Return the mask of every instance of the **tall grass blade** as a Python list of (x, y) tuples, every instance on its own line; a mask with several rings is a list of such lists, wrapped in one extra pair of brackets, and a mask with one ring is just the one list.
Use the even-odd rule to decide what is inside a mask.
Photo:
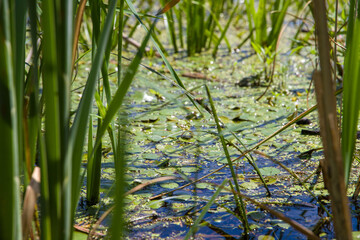
[[(243, 150), (242, 152), (241, 150), (238, 146), (234, 145), (233, 145), (235, 148), (239, 150), (241, 154), (244, 154), (245, 158), (247, 158), (247, 159), (249, 163), (254, 169), (259, 177), (265, 188), (268, 196), (271, 196), (271, 193), (268, 187), (264, 178), (261, 173), (261, 172), (253, 158), (251, 154), (249, 153), (250, 158), (248, 158), (246, 154), (245, 155)], [(246, 147), (239, 138), (234, 132), (231, 132), (231, 133), (240, 144), (244, 147), (246, 152), (248, 152), (248, 150)]]
[(218, 188), (211, 198), (207, 203), (198, 217), (195, 221), (186, 235), (184, 239), (185, 240), (186, 240), (193, 236), (196, 232), (199, 227), (199, 225), (205, 216), (205, 215), (213, 204), (218, 196), (221, 192), (225, 185), (227, 181), (226, 178)]
[(191, 0), (186, 0), (186, 18), (187, 24), (186, 33), (187, 49), (187, 53), (189, 57), (195, 53), (194, 49), (195, 49), (194, 45), (195, 41), (194, 37), (195, 33), (194, 34), (194, 29), (190, 23), (194, 21), (193, 17), (192, 8), (191, 6), (192, 2)]
[(42, 73), (43, 83), (43, 93), (45, 104), (46, 113), (45, 120), (45, 141), (46, 155), (47, 162), (46, 166), (40, 166), (43, 168), (47, 167), (46, 171), (51, 174), (52, 178), (47, 178), (48, 186), (52, 187), (48, 189), (49, 195), (48, 206), (50, 211), (49, 215), (51, 224), (51, 239), (60, 239), (65, 237), (63, 230), (65, 228), (64, 223), (63, 208), (62, 204), (63, 200), (62, 175), (64, 169), (61, 160), (61, 133), (60, 113), (59, 84), (58, 80), (59, 66), (57, 56), (57, 39), (56, 32), (57, 26), (55, 16), (56, 18), (55, 6), (54, 2), (50, 0), (45, 0), (43, 3), (42, 23), (43, 33), (43, 50), (42, 54), (43, 58), (43, 69)]
[[(2, 191), (2, 196), (0, 200), (1, 207), (0, 212), (0, 239), (21, 239), (20, 204), (20, 181), (18, 168), (19, 164), (18, 131), (19, 124), (16, 94), (15, 81), (14, 50), (16, 46), (12, 40), (11, 35), (11, 30), (10, 26), (12, 17), (10, 13), (10, 3), (6, 0), (0, 1), (0, 32), (0, 131), (2, 135), (0, 139), (0, 149), (3, 159), (3, 165), (0, 170), (0, 179)], [(22, 69), (25, 66), (21, 65)]]
[[(171, 7), (175, 6), (175, 5), (177, 2), (172, 6), (165, 6), (165, 8), (163, 10), (165, 11), (165, 15), (164, 19), (166, 22), (167, 31), (169, 35), (171, 43), (172, 43), (174, 50), (175, 54), (176, 52), (177, 54), (178, 50), (176, 39), (176, 36), (174, 20), (173, 12), (171, 9)], [(157, 15), (157, 16), (161, 14), (162, 12), (161, 10)], [(164, 2), (163, 0), (162, 2)], [(171, 3), (170, 1), (169, 3)]]
[(268, 36), (267, 41), (267, 46), (269, 46), (273, 49), (276, 49), (276, 46), (280, 33), (284, 20), (286, 13), (287, 10), (291, 3), (291, 1), (277, 0), (274, 6), (274, 12), (271, 16), (272, 24), (271, 30)]
[(60, 114), (59, 118), (60, 122), (61, 152), (62, 168), (61, 182), (63, 194), (62, 199), (62, 212), (64, 224), (63, 228), (59, 230), (63, 233), (62, 239), (71, 239), (73, 231), (73, 219), (75, 206), (73, 206), (72, 197), (72, 191), (74, 187), (71, 182), (73, 165), (73, 159), (67, 158), (65, 153), (68, 149), (68, 143), (70, 128), (70, 108), (71, 94), (70, 87), (72, 78), (72, 71), (73, 57), (72, 53), (73, 49), (74, 21), (74, 2), (71, 0), (63, 0), (56, 9), (57, 27), (56, 25), (57, 32), (56, 36), (57, 46), (57, 55), (59, 67), (58, 77), (59, 91), (59, 108)]
[(256, 36), (256, 43), (263, 45), (266, 40), (267, 36), (266, 14), (267, 13), (266, 8), (266, 1), (264, 0), (260, 0), (258, 4), (258, 10), (255, 16), (254, 17), (255, 28)]
[(29, 0), (29, 19), (30, 27), (33, 58), (32, 64), (27, 75), (26, 86), (26, 95), (29, 96), (28, 109), (28, 115), (29, 115), (27, 123), (28, 129), (28, 139), (24, 139), (27, 141), (30, 148), (31, 165), (34, 165), (37, 151), (36, 146), (37, 146), (39, 130), (37, 129), (41, 126), (40, 121), (39, 92), (38, 66), (39, 58), (38, 44), (37, 31), (37, 19), (36, 4), (36, 0)]
[(134, 59), (129, 66), (121, 83), (111, 101), (109, 105), (98, 134), (96, 140), (94, 147), (98, 146), (102, 137), (105, 133), (110, 123), (117, 112), (121, 106), (124, 98), (130, 86), (138, 68), (140, 64), (142, 58), (145, 52), (145, 48), (148, 41), (150, 39), (151, 33), (156, 23), (156, 19), (151, 28), (148, 32), (139, 49)]
[[(24, 66), (25, 62), (25, 46), (26, 24), (26, 15), (28, 8), (27, 2), (24, 2), (20, 0), (16, 0), (10, 2), (12, 9), (14, 9), (14, 14), (12, 26), (13, 56), (14, 56), (13, 60), (14, 74), (15, 80), (16, 101), (18, 112), (17, 110), (18, 127), (17, 125), (18, 133), (18, 147), (19, 153), (24, 153), (24, 144), (22, 144), (24, 141), (24, 131), (21, 130), (23, 126), (23, 111), (22, 111), (24, 104), (24, 84), (25, 76), (24, 74), (25, 70)], [(19, 154), (19, 162), (23, 164), (23, 158), (24, 154)], [(29, 175), (27, 179), (29, 179)], [(28, 182), (27, 180), (24, 182)]]
[[(220, 124), (214, 104), (211, 95), (210, 91), (207, 85), (205, 85), (206, 92), (208, 97), (211, 108), (212, 114), (216, 123), (218, 134), (225, 154), (227, 161), (234, 183), (236, 190), (236, 191), (240, 193), (240, 187), (238, 183), (238, 179), (233, 166), (227, 146)], [(243, 201), (241, 197), (239, 197), (239, 202), (237, 202), (240, 212), (240, 217), (242, 218), (242, 222), (244, 226), (244, 229), (246, 235), (250, 230), (247, 218), (246, 213), (245, 203)]]
[(179, 6), (175, 11), (176, 16), (178, 24), (179, 35), (180, 45), (181, 48), (184, 48), (184, 36), (183, 31), (184, 33), (183, 28), (183, 11), (182, 11), (184, 4), (180, 5)]
[[(151, 39), (155, 47), (159, 53), (163, 60), (170, 73), (175, 80), (178, 85), (185, 90), (187, 90), (179, 77), (169, 62), (157, 43), (154, 39), (152, 35), (151, 34)], [(144, 30), (148, 32), (149, 31), (139, 16), (135, 8), (130, 0), (126, 0), (126, 2), (134, 15), (140, 23), (144, 29)], [(186, 95), (192, 103), (198, 110), (201, 114), (202, 112), (198, 106), (195, 102), (192, 97), (189, 93), (186, 93)]]
[(231, 14), (222, 32), (221, 31), (221, 35), (218, 40), (218, 41), (214, 47), (214, 49), (212, 53), (212, 56), (215, 57), (219, 46), (222, 40), (223, 40), (228, 29), (239, 6), (238, 4), (237, 4), (231, 13)]
[(104, 23), (102, 32), (99, 36), (99, 40), (91, 70), (81, 100), (72, 126), (70, 130), (69, 139), (67, 146), (66, 159), (72, 159), (72, 166), (70, 179), (69, 183), (72, 189), (71, 200), (71, 209), (74, 210), (76, 206), (79, 195), (79, 191), (81, 186), (80, 175), (80, 168), (83, 151), (83, 147), (86, 133), (86, 129), (88, 125), (89, 114), (92, 106), (94, 93), (96, 84), (104, 58), (106, 47), (109, 41), (111, 29), (113, 25), (117, 0), (110, 0), (108, 7), (108, 12)]
[(126, 129), (127, 118), (126, 113), (123, 113), (119, 120), (120, 126), (118, 130), (119, 131), (118, 136), (118, 140), (117, 138), (118, 143), (116, 151), (117, 151), (117, 157), (113, 159), (115, 159), (115, 172), (116, 176), (115, 177), (115, 203), (114, 214), (112, 220), (111, 231), (112, 235), (112, 239), (121, 239), (125, 229), (124, 208), (124, 197), (126, 193), (126, 186), (127, 186), (125, 177), (126, 175), (126, 156), (125, 152), (127, 144)]
[[(86, 196), (88, 205), (95, 205), (99, 200), (99, 196), (101, 163), (102, 153), (101, 155), (102, 147), (101, 141), (98, 146), (93, 149), (96, 154), (90, 154), (93, 153), (88, 150), (89, 155), (87, 167), (87, 187)], [(94, 59), (99, 39), (100, 31), (101, 31), (100, 26), (102, 15), (101, 17), (102, 10), (100, 7), (101, 2), (98, 0), (90, 0), (91, 15), (91, 19), (93, 24), (92, 47), (93, 46), (92, 56), (92, 60)], [(104, 56), (104, 59), (102, 63), (101, 72), (103, 76), (103, 85), (105, 89), (105, 92), (110, 91), (108, 85), (107, 66), (106, 62), (108, 58), (109, 46), (111, 44), (106, 44), (106, 48)], [(102, 101), (100, 99), (101, 92), (101, 87), (99, 76), (98, 79), (98, 88), (95, 94), (98, 96), (98, 100), (95, 96), (98, 105), (102, 105)], [(97, 133), (101, 124), (101, 120), (100, 116), (97, 120)], [(111, 28), (109, 35), (109, 42), (111, 38), (112, 29)], [(101, 111), (99, 106), (98, 109), (98, 115), (101, 116)], [(110, 96), (110, 93), (106, 94)]]
[[(125, 180), (125, 176), (126, 158), (125, 160), (126, 135), (122, 128), (126, 123), (126, 116), (122, 115), (122, 111), (119, 111), (118, 116), (118, 120), (117, 122), (119, 126), (117, 135), (114, 133), (112, 134), (118, 137), (113, 141), (114, 147), (115, 179), (115, 199), (114, 214), (112, 220), (111, 230), (111, 235), (113, 239), (121, 239), (124, 232), (124, 200), (125, 186), (124, 188)], [(122, 65), (121, 67), (122, 59), (122, 38), (124, 23), (123, 19), (124, 15), (124, 6), (125, 0), (120, 0), (119, 15), (118, 13), (119, 23), (118, 46), (118, 65), (117, 83), (119, 88), (121, 86), (122, 78)]]
[(50, 214), (50, 194), (48, 176), (48, 170), (45, 141), (43, 134), (41, 131), (42, 123), (41, 124), (43, 102), (39, 98), (40, 94), (39, 73), (39, 69), (38, 69), (40, 53), (43, 45), (38, 39), (38, 11), (37, 13), (38, 4), (36, 0), (29, 0), (29, 15), (31, 30), (31, 37), (33, 56), (34, 54), (32, 65), (28, 74), (27, 88), (30, 96), (29, 105), (29, 119), (28, 123), (30, 131), (29, 132), (29, 145), (31, 145), (32, 152), (32, 156), (37, 164), (43, 167), (40, 172), (41, 176), (41, 185), (40, 183), (41, 191), (40, 199), (41, 207), (41, 225), (40, 223), (41, 237), (44, 239), (51, 239), (52, 235), (51, 219)]
[[(255, 32), (256, 28), (253, 23), (253, 18), (255, 15), (254, 0), (245, 0), (246, 12), (247, 17), (248, 21), (249, 32), (251, 33)], [(254, 36), (252, 33), (250, 36), (251, 42), (253, 42), (255, 41)]]
[(345, 179), (346, 183), (348, 183), (355, 148), (357, 128), (359, 117), (360, 104), (359, 103), (358, 94), (360, 91), (360, 52), (357, 50), (360, 43), (360, 19), (356, 18), (353, 30), (348, 29), (351, 33), (349, 37), (353, 37), (348, 42), (345, 58), (344, 70), (343, 93), (343, 109), (341, 145), (342, 149), (342, 156), (344, 161)]

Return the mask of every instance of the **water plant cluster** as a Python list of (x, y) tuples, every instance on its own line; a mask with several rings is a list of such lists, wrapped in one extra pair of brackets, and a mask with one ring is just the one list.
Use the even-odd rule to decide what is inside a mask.
[(357, 199), (360, 189), (357, 143), (359, 106), (357, 96), (360, 86), (360, 56), (357, 48), (360, 44), (359, 5), (358, 1), (321, 0), (317, 1), (191, 0), (114, 0), (104, 1), (0, 0), (0, 121), (2, 164), (0, 179), (2, 192), (0, 214), (0, 239), (191, 239), (276, 239), (329, 238), (350, 239), (357, 236)]

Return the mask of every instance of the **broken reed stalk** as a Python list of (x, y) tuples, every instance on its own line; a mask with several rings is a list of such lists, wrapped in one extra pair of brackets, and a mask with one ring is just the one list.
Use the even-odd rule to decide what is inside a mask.
[(330, 60), (330, 45), (328, 33), (326, 9), (324, 0), (318, 0), (313, 2), (314, 6), (315, 23), (318, 42), (318, 47), (320, 63), (320, 71), (316, 70), (313, 75), (315, 85), (319, 116), (320, 128), (320, 133), (323, 143), (325, 159), (325, 169), (327, 173), (328, 184), (334, 221), (335, 234), (338, 239), (352, 239), (352, 231), (351, 222), (345, 183), (343, 162), (342, 160), (340, 144), (340, 136), (338, 128), (336, 105), (336, 99), (333, 93), (335, 92), (335, 85), (332, 78)]

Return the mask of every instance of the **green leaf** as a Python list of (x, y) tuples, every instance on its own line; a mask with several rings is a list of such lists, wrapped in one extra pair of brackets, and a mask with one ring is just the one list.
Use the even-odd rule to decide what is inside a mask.
[(275, 240), (275, 238), (273, 236), (269, 235), (261, 235), (256, 239), (261, 240)]
[(349, 47), (348, 45), (345, 57), (344, 75), (343, 88), (343, 113), (341, 143), (342, 151), (342, 155), (344, 163), (345, 177), (345, 181), (348, 182), (349, 177), (351, 170), (355, 146), (358, 120), (360, 106), (358, 96), (359, 91), (360, 93), (360, 52), (358, 51), (358, 47), (360, 44), (360, 20), (356, 17), (354, 28), (352, 34), (352, 38)]
[(278, 169), (274, 167), (263, 167), (265, 168), (261, 168), (259, 169), (262, 175), (265, 176), (273, 176), (279, 174), (281, 171)]

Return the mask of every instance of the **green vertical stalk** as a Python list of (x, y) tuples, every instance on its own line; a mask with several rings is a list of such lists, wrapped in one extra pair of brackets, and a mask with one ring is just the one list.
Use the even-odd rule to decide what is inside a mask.
[[(176, 54), (178, 51), (178, 49), (176, 39), (176, 35), (174, 21), (173, 12), (171, 8), (170, 10), (165, 13), (166, 17), (167, 27), (168, 27), (167, 32), (168, 32), (171, 44), (173, 45), (174, 51)], [(166, 1), (162, 0), (161, 0), (161, 4), (164, 6), (166, 3)]]
[[(115, 172), (115, 185), (115, 206), (114, 213), (112, 221), (111, 230), (113, 240), (114, 239), (120, 239), (124, 231), (124, 202), (123, 197), (125, 192), (125, 188), (123, 186), (125, 182), (125, 155), (126, 133), (121, 129), (125, 124), (126, 120), (122, 114), (122, 111), (118, 111), (118, 122), (117, 137), (115, 140), (114, 156)], [(122, 64), (122, 36), (124, 24), (123, 17), (124, 19), (124, 4), (125, 0), (120, 0), (120, 6), (118, 16), (119, 20), (118, 43), (118, 59), (117, 68), (118, 66), (117, 81), (118, 87), (122, 86), (121, 85), (122, 69), (121, 62)]]
[[(246, 11), (248, 22), (249, 31), (250, 33), (254, 32), (256, 28), (253, 24), (253, 20), (255, 17), (254, 0), (245, 0)], [(250, 34), (251, 43), (255, 41), (255, 39), (253, 35), (254, 34)]]
[(352, 42), (352, 37), (354, 29), (354, 23), (356, 18), (355, 16), (356, 4), (356, 0), (350, 0), (349, 17), (346, 36), (346, 46), (350, 46), (351, 40)]
[[(73, 11), (74, 7), (73, 5), (73, 1), (69, 0), (61, 0), (59, 6), (56, 6), (56, 41), (57, 55), (58, 75), (59, 105), (60, 117), (61, 139), (61, 152), (64, 153), (65, 151), (68, 136), (70, 116), (70, 99), (71, 101), (70, 93), (72, 62), (73, 33), (74, 29), (73, 22), (74, 15)], [(67, 173), (72, 163), (65, 163), (68, 169), (64, 169), (64, 172)]]
[[(120, 87), (122, 79), (122, 48), (123, 40), (122, 36), (125, 22), (124, 19), (124, 8), (125, 0), (120, 0), (120, 4), (118, 16), (119, 29), (118, 32), (118, 41), (117, 48), (118, 46), (117, 52), (118, 50), (117, 59), (117, 66), (118, 70), (117, 75), (117, 86)], [(117, 152), (121, 147), (120, 139), (121, 139), (120, 131), (118, 129), (117, 137), (115, 140), (114, 158), (114, 161), (117, 162), (118, 160), (118, 156)], [(121, 120), (122, 114), (121, 116), (121, 111), (119, 111), (118, 118), (118, 126), (121, 126), (122, 122)]]
[(200, 0), (199, 2), (198, 0), (198, 5), (196, 5), (194, 13), (195, 14), (194, 19), (195, 17), (195, 23), (191, 23), (191, 24), (195, 24), (196, 29), (195, 36), (195, 51), (198, 53), (200, 53), (202, 49), (205, 35), (205, 31), (204, 27), (205, 23), (204, 24), (205, 14), (205, 0)]
[(205, 35), (203, 45), (206, 46), (207, 40), (208, 38), (209, 40), (207, 45), (207, 49), (211, 49), (210, 48), (214, 34), (215, 34), (216, 20), (217, 18), (218, 20), (221, 12), (221, 6), (223, 5), (224, 1), (224, 0), (218, 1), (220, 0), (212, 0), (211, 3), (211, 11), (205, 23), (205, 29), (209, 31), (209, 36)]
[(271, 14), (271, 30), (268, 36), (267, 35), (266, 44), (268, 46), (270, 46), (272, 51), (276, 51), (276, 46), (283, 24), (284, 20), (287, 10), (291, 3), (291, 1), (283, 1), (277, 0), (274, 5), (273, 8), (274, 13)]
[(0, 180), (2, 191), (2, 196), (0, 200), (1, 207), (0, 212), (0, 239), (21, 239), (20, 208), (20, 199), (19, 194), (20, 184), (19, 171), (18, 167), (19, 165), (18, 130), (19, 124), (16, 94), (15, 74), (16, 66), (13, 65), (14, 51), (16, 47), (14, 41), (11, 37), (11, 18), (9, 1), (5, 0), (0, 2), (0, 32), (0, 131), (2, 135), (0, 139), (0, 149), (3, 159), (0, 171)]
[(204, 207), (202, 211), (191, 227), (190, 229), (184, 238), (184, 240), (186, 240), (190, 238), (191, 237), (196, 237), (194, 236), (201, 222), (210, 208), (214, 203), (216, 199), (221, 192), (225, 185), (228, 181), (226, 180), (224, 180), (220, 185), (216, 191), (211, 198)]
[(65, 158), (69, 136), (70, 116), (70, 109), (71, 93), (70, 89), (72, 72), (72, 61), (73, 59), (72, 52), (74, 36), (74, 1), (70, 0), (62, 0), (56, 8), (57, 42), (57, 64), (59, 64), (59, 68), (57, 73), (58, 77), (59, 110), (60, 111), (59, 120), (60, 128), (62, 172), (61, 176), (62, 194), (62, 203), (63, 229), (60, 229), (64, 235), (60, 236), (63, 239), (71, 239), (72, 233), (73, 232), (72, 227), (74, 214), (74, 210), (72, 200), (72, 196), (76, 194), (73, 190), (72, 180), (73, 174), (72, 176), (73, 159)]
[[(25, 46), (26, 20), (27, 3), (20, 0), (10, 1), (14, 9), (15, 15), (12, 19), (14, 22), (10, 25), (12, 25), (12, 37), (14, 45), (13, 50), (13, 66), (16, 68), (14, 73), (15, 81), (15, 87), (17, 103), (17, 114), (18, 124), (17, 128), (19, 129), (18, 134), (18, 143), (19, 153), (24, 153), (24, 147), (23, 143), (24, 135), (22, 130), (23, 126), (23, 112), (24, 84), (24, 74), (25, 50), (24, 52)], [(19, 160), (20, 164), (23, 163), (24, 154), (19, 154)]]
[(193, 23), (194, 19), (192, 2), (191, 0), (187, 0), (186, 3), (186, 10), (187, 22), (187, 26), (186, 31), (187, 29), (187, 52), (188, 56), (192, 56), (195, 51), (195, 47), (194, 45), (195, 41), (194, 34), (195, 34), (194, 29), (194, 25)]
[(354, 29), (350, 31), (350, 37), (353, 37), (348, 42), (345, 58), (344, 70), (343, 93), (343, 113), (341, 142), (342, 152), (342, 156), (344, 161), (345, 179), (346, 183), (348, 183), (355, 148), (358, 119), (360, 107), (358, 98), (358, 94), (360, 90), (360, 54), (358, 50), (358, 47), (360, 43), (360, 19), (356, 18), (354, 25)]
[(39, 131), (41, 124), (40, 122), (39, 92), (38, 65), (39, 59), (38, 43), (37, 34), (37, 18), (38, 20), (36, 9), (36, 0), (29, 0), (29, 13), (32, 49), (34, 57), (33, 60), (32, 65), (27, 76), (30, 80), (27, 80), (29, 96), (30, 96), (29, 103), (29, 115), (28, 119), (29, 139), (28, 139), (30, 148), (31, 162), (33, 166), (34, 164), (37, 151), (36, 147), (38, 139)]
[(45, 101), (45, 139), (48, 171), (51, 175), (51, 178), (48, 178), (50, 188), (49, 191), (49, 196), (51, 227), (51, 233), (52, 239), (62, 239), (64, 226), (62, 220), (64, 216), (62, 214), (62, 182), (61, 147), (60, 124), (60, 110), (59, 97), (58, 74), (57, 49), (56, 41), (57, 41), (55, 16), (55, 6), (53, 1), (49, 0), (45, 0), (43, 3), (42, 25), (43, 29), (43, 73), (43, 94)]
[(31, 30), (32, 49), (34, 57), (31, 68), (28, 74), (29, 79), (27, 83), (30, 92), (29, 111), (29, 118), (28, 122), (29, 130), (29, 145), (31, 146), (33, 158), (39, 157), (38, 163), (41, 167), (41, 195), (40, 199), (41, 205), (41, 223), (40, 227), (41, 231), (41, 237), (44, 239), (51, 239), (51, 231), (50, 203), (50, 199), (48, 175), (48, 169), (44, 138), (41, 129), (42, 124), (41, 121), (42, 116), (39, 98), (40, 94), (39, 87), (40, 89), (39, 78), (38, 63), (41, 48), (38, 52), (38, 34), (37, 30), (38, 24), (37, 8), (38, 6), (36, 0), (29, 0), (29, 14)]
[(258, 4), (259, 4), (258, 10), (255, 16), (255, 22), (256, 42), (261, 45), (266, 41), (267, 32), (266, 19), (266, 1), (264, 0), (260, 0)]
[[(98, 203), (100, 199), (100, 186), (101, 170), (102, 148), (102, 141), (100, 141), (100, 144), (94, 149), (94, 153), (93, 157), (88, 159), (87, 176), (87, 204), (90, 206), (94, 205)], [(99, 117), (97, 120), (97, 132), (98, 134), (101, 124), (101, 120)]]
[(182, 48), (184, 48), (184, 43), (183, 24), (183, 16), (182, 18), (183, 12), (184, 4), (181, 5), (175, 9), (175, 13), (178, 23), (179, 34), (180, 46)]
[(124, 197), (126, 190), (126, 182), (125, 178), (126, 168), (126, 158), (125, 152), (127, 143), (126, 130), (126, 124), (127, 120), (126, 116), (124, 112), (120, 110), (119, 117), (119, 122), (120, 124), (118, 130), (118, 135), (117, 155), (115, 159), (114, 157), (115, 165), (115, 205), (114, 214), (112, 220), (111, 231), (112, 235), (112, 239), (121, 239), (124, 232), (125, 221), (124, 216)]
[[(100, 140), (100, 144), (92, 150), (96, 153), (91, 156), (89, 151), (87, 170), (87, 189), (86, 193), (87, 197), (87, 202), (90, 206), (98, 203), (99, 199), (100, 177), (101, 157), (102, 159), (101, 151), (102, 147), (102, 143)], [(93, 23), (92, 48), (92, 61), (94, 61), (96, 51), (99, 39), (100, 31), (101, 14), (100, 1), (98, 0), (91, 0), (90, 2), (92, 25)], [(99, 117), (97, 120), (97, 127), (98, 131), (101, 125), (101, 120)], [(100, 80), (98, 80), (98, 88), (97, 90), (99, 95), (101, 95), (100, 90)], [(104, 60), (102, 66), (102, 71), (104, 66)], [(99, 108), (98, 113), (100, 117), (100, 110)]]
[[(110, 33), (113, 25), (117, 0), (110, 0), (108, 6), (108, 12), (103, 27), (102, 31), (99, 37), (98, 45), (96, 50), (92, 65), (86, 85), (72, 126), (70, 132), (66, 157), (73, 159), (72, 170), (72, 185), (74, 194), (72, 197), (73, 210), (76, 207), (79, 195), (81, 185), (80, 176), (80, 169), (83, 151), (82, 151), (86, 134), (87, 133), (86, 129), (88, 125), (88, 117), (92, 108), (93, 98), (98, 78), (104, 57), (106, 46), (109, 42)], [(91, 158), (92, 153), (90, 153), (89, 158)]]
[(118, 86), (120, 86), (122, 73), (122, 48), (123, 40), (122, 36), (124, 25), (124, 4), (125, 0), (120, 0), (120, 6), (118, 16), (119, 22), (118, 37), (118, 41), (117, 48), (118, 46), (117, 62), (117, 66), (118, 70), (117, 75), (117, 80)]
[(213, 51), (212, 52), (212, 56), (215, 58), (218, 48), (221, 42), (224, 38), (227, 31), (229, 27), (231, 22), (232, 22), (234, 16), (237, 11), (239, 5), (237, 3), (236, 5), (232, 11), (228, 20), (226, 24), (226, 25), (221, 33), (221, 35), (218, 40), (218, 41), (214, 47)]
[[(241, 193), (239, 184), (238, 183), (238, 179), (234, 169), (233, 164), (231, 160), (222, 130), (220, 124), (217, 114), (216, 109), (213, 102), (210, 91), (207, 85), (205, 85), (206, 92), (208, 97), (211, 108), (212, 114), (216, 123), (218, 134), (223, 147), (224, 152), (227, 159), (228, 164), (234, 183), (237, 193)], [(249, 233), (250, 229), (247, 218), (246, 213), (245, 203), (243, 201), (241, 196), (238, 196), (238, 200), (237, 205), (239, 206), (240, 214), (244, 228), (245, 234)]]

